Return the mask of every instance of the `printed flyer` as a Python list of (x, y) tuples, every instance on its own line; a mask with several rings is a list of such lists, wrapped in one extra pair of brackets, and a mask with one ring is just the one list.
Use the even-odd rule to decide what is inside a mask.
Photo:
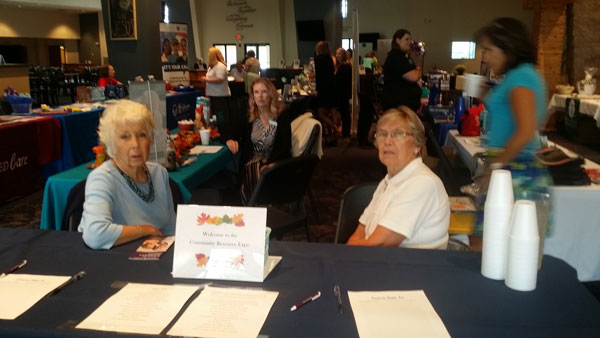
[(264, 265), (269, 252), (265, 252), (266, 242), (266, 208), (234, 207), (191, 205), (180, 205), (177, 214), (176, 236), (173, 269), (173, 277), (180, 278), (192, 278), (262, 282), (264, 277)]

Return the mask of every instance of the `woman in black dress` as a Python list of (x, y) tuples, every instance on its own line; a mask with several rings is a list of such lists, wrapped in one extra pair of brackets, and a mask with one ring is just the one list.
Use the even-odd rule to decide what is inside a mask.
[(346, 58), (346, 51), (341, 47), (336, 50), (335, 57), (336, 55), (335, 78), (335, 88), (337, 105), (340, 115), (342, 123), (342, 136), (346, 137), (350, 136), (350, 122), (351, 124), (349, 101), (352, 94), (352, 69)]
[(315, 70), (316, 82), (317, 98), (318, 116), (322, 123), (325, 124), (326, 129), (330, 135), (338, 136), (340, 132), (337, 125), (332, 121), (332, 110), (336, 105), (335, 86), (334, 71), (334, 66), (329, 45), (327, 41), (321, 41), (317, 43), (315, 50)]
[(421, 88), (418, 83), (422, 75), (422, 70), (420, 65), (416, 65), (410, 57), (408, 53), (410, 49), (412, 39), (409, 30), (401, 29), (395, 32), (392, 41), (392, 48), (388, 54), (383, 67), (384, 78), (383, 99), (383, 111), (403, 105), (407, 106), (414, 111), (418, 111), (420, 107)]

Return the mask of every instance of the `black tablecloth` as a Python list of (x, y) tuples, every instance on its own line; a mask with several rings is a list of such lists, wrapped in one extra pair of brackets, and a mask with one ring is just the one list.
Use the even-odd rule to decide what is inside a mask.
[[(327, 244), (288, 242), (271, 242), (271, 254), (282, 255), (283, 259), (263, 284), (216, 281), (221, 285), (260, 287), (280, 292), (260, 333), (270, 337), (359, 337), (347, 295), (346, 290), (410, 290), (423, 289), (452, 337), (600, 337), (600, 305), (577, 280), (575, 270), (559, 259), (545, 256), (538, 278), (537, 290), (530, 292), (520, 292), (509, 289), (503, 282), (486, 279), (480, 273), (481, 254), (477, 253), (403, 249), (351, 247)], [(79, 234), (52, 231), (0, 229), (0, 270), (5, 270), (22, 259), (28, 259), (28, 264), (17, 273), (72, 275), (81, 270), (88, 271), (85, 278), (71, 285), (55, 296), (46, 298), (13, 321), (0, 320), (0, 337), (79, 337), (106, 336), (127, 337), (127, 335), (73, 329), (73, 327), (118, 290), (112, 286), (117, 281), (173, 284), (178, 283), (201, 284), (202, 280), (173, 279), (170, 274), (173, 255), (172, 249), (159, 261), (132, 261), (127, 258), (142, 241), (138, 241), (106, 251), (94, 251), (86, 248)], [(295, 312), (289, 312), (290, 306), (318, 290), (322, 291), (322, 297)], [(340, 283), (345, 310), (342, 316), (338, 314), (332, 288), (334, 283)]]

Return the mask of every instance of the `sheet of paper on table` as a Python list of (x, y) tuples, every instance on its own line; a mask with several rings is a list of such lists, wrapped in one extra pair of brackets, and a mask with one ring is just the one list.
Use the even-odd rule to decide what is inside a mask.
[(381, 338), (386, 337), (450, 337), (442, 321), (422, 290), (413, 290), (409, 291), (348, 291), (350, 301), (360, 338), (377, 337)]
[(167, 333), (172, 336), (196, 336), (222, 338), (229, 337), (234, 337), (238, 338), (245, 337), (253, 338), (257, 337), (278, 294), (276, 291), (266, 291), (254, 289), (224, 288), (207, 286), (202, 292), (190, 305), (180, 318)]
[(14, 319), (29, 309), (47, 294), (68, 280), (71, 276), (34, 275), (32, 274), (9, 274), (4, 277), (0, 278), (0, 319), (6, 319), (10, 320)]
[(213, 146), (197, 145), (190, 149), (189, 155), (207, 154), (211, 154), (216, 153), (224, 146)]
[(198, 285), (168, 285), (129, 283), (106, 301), (75, 328), (117, 332), (149, 334), (158, 335), (170, 323), (193, 293), (198, 290)]

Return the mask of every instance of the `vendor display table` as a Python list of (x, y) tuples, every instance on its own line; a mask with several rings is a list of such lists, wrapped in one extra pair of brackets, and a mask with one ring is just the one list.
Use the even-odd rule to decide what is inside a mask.
[[(600, 95), (582, 95), (576, 97), (580, 100), (579, 113), (592, 117), (596, 120), (600, 127)], [(548, 112), (552, 113), (557, 110), (567, 110), (566, 103), (566, 99), (573, 97), (570, 95), (553, 94), (548, 106)]]
[[(544, 253), (564, 260), (576, 269), (580, 281), (595, 281), (600, 280), (600, 222), (600, 186), (595, 184), (590, 186), (554, 186), (550, 188), (551, 200), (551, 227), (544, 245)], [(484, 165), (474, 155), (479, 152), (483, 152), (484, 148), (479, 144), (479, 137), (468, 137), (460, 136), (456, 130), (450, 130), (446, 145), (457, 147), (462, 160), (471, 171), (475, 172), (478, 166)], [(600, 165), (587, 159), (586, 158), (584, 167), (600, 169)], [(574, 157), (578, 155), (558, 145), (557, 146), (570, 156)]]
[[(87, 168), (87, 163), (50, 177), (46, 183), (43, 199), (41, 221), (40, 229), (50, 229), (61, 230), (61, 223), (68, 195), (72, 187), (87, 177), (91, 170)], [(169, 172), (169, 176), (176, 182), (181, 190), (184, 201), (188, 201), (191, 196), (191, 191), (223, 170), (227, 164), (231, 159), (231, 153), (227, 147), (223, 146), (221, 150), (214, 154), (203, 154), (199, 155), (196, 161), (187, 166), (178, 168), (175, 172)]]
[(61, 126), (56, 119), (49, 117), (17, 116), (0, 116), (0, 203), (26, 195), (41, 187), (41, 166), (58, 159), (61, 154)]
[[(256, 288), (279, 292), (260, 332), (260, 337), (359, 337), (347, 291), (423, 290), (451, 336), (455, 338), (479, 337), (600, 337), (600, 304), (576, 278), (575, 271), (561, 260), (546, 256), (538, 277), (536, 290), (529, 292), (514, 291), (505, 286), (504, 282), (484, 278), (480, 272), (481, 253), (469, 252), (336, 245), (332, 244), (271, 241), (269, 253), (284, 257), (263, 283), (212, 281), (217, 285)], [(117, 291), (116, 285), (125, 283), (186, 284), (199, 285), (206, 280), (174, 279), (171, 275), (174, 249), (170, 249), (159, 261), (137, 261), (127, 259), (143, 241), (139, 240), (107, 250), (91, 250), (85, 246), (80, 233), (1, 228), (0, 233), (0, 270), (4, 270), (25, 258), (29, 263), (16, 273), (54, 275), (72, 275), (82, 270), (86, 270), (86, 277), (72, 284), (56, 295), (44, 298), (15, 320), (0, 320), (0, 337), (146, 337), (150, 336), (81, 330), (73, 328)], [(312, 293), (319, 289), (323, 296), (298, 311), (290, 312), (290, 306)], [(339, 315), (332, 287), (339, 283), (344, 311)]]
[(168, 95), (166, 98), (167, 124), (167, 128), (171, 130), (178, 128), (177, 121), (191, 119), (189, 120), (194, 120), (195, 118), (196, 98), (201, 96), (201, 92), (196, 90), (192, 91), (186, 92), (180, 92)]
[(97, 131), (99, 120), (104, 108), (100, 107), (88, 111), (65, 113), (67, 114), (47, 115), (54, 117), (60, 122), (61, 128), (62, 150), (62, 155), (57, 161), (50, 163), (43, 168), (43, 177), (46, 178), (57, 173), (64, 171), (95, 159), (95, 155), (91, 149), (98, 144), (98, 138)]

